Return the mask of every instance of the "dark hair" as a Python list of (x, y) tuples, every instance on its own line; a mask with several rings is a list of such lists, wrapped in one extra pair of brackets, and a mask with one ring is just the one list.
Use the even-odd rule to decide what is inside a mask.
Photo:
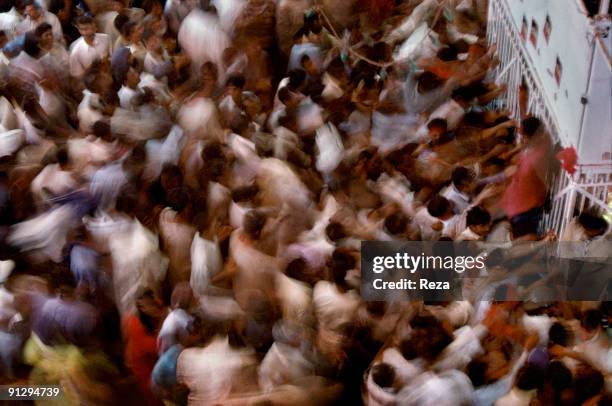
[(486, 209), (479, 207), (481, 206), (476, 206), (471, 209), (467, 212), (466, 221), (467, 226), (471, 226), (486, 225), (491, 222), (491, 217), (489, 213)]
[[(130, 17), (123, 13), (119, 13), (115, 18), (113, 22), (114, 27), (118, 30), (117, 31), (121, 32), (123, 27), (126, 23), (130, 21)], [(93, 21), (94, 20), (90, 21), (93, 22)]]
[(405, 359), (409, 361), (415, 359), (419, 356), (418, 352), (416, 350), (416, 346), (412, 337), (401, 341), (399, 345), (399, 349), (402, 355)]
[(450, 44), (450, 45), (440, 49), (437, 54), (437, 56), (440, 60), (445, 61), (453, 61), (457, 59), (458, 53), (458, 48), (454, 44)]
[(110, 133), (111, 132), (111, 128), (110, 124), (103, 120), (98, 120), (93, 124), (92, 128), (92, 132), (95, 136), (100, 137), (104, 136)]
[(236, 202), (246, 201), (250, 200), (256, 196), (259, 191), (257, 184), (252, 184), (254, 185), (249, 185), (238, 187), (232, 190), (231, 195), (233, 201)]
[(289, 79), (287, 86), (291, 90), (295, 90), (301, 86), (304, 82), (306, 78), (306, 73), (304, 70), (300, 69), (294, 69), (290, 71), (289, 71), (288, 75)]
[(581, 319), (581, 325), (586, 331), (591, 332), (597, 329), (601, 324), (602, 318), (602, 314), (600, 310), (596, 309), (590, 309), (585, 311)]
[(573, 378), (571, 371), (567, 368), (563, 362), (556, 360), (550, 363), (547, 368), (546, 373), (547, 380), (548, 380), (554, 389), (558, 391), (571, 387)]
[(265, 214), (260, 211), (256, 210), (251, 210), (245, 215), (244, 220), (243, 228), (246, 234), (255, 239), (259, 238), (261, 231), (265, 224), (266, 220)]
[(127, 38), (128, 36), (132, 34), (133, 30), (138, 26), (138, 23), (130, 20), (131, 21), (126, 22), (121, 28), (120, 32), (122, 36)]
[(608, 224), (605, 219), (601, 217), (587, 211), (583, 211), (578, 217), (578, 221), (585, 229), (589, 230), (598, 231), (600, 235), (608, 228)]
[(484, 359), (475, 359), (468, 364), (466, 368), (466, 373), (470, 379), (472, 383), (475, 388), (485, 385), (486, 381), (486, 376), (487, 364)]
[(480, 112), (472, 110), (466, 113), (463, 118), (463, 122), (467, 125), (474, 127), (482, 127), (484, 123), (484, 116), (482, 112)]
[(522, 126), (523, 134), (527, 136), (533, 136), (539, 129), (541, 125), (541, 121), (536, 117), (531, 116), (531, 117), (524, 118), (522, 122)]
[(176, 188), (171, 190), (168, 194), (167, 200), (168, 206), (178, 213), (182, 212), (189, 205), (190, 201), (190, 195), (188, 189), (185, 187)]
[(427, 128), (431, 130), (433, 128), (438, 128), (442, 129), (443, 132), (447, 131), (448, 126), (446, 120), (441, 118), (434, 118), (427, 124)]
[(39, 37), (35, 33), (30, 31), (24, 35), (24, 42), (23, 49), (26, 53), (32, 57), (36, 58), (40, 52), (39, 43)]
[(245, 79), (243, 75), (231, 75), (226, 82), (226, 86), (235, 86), (233, 87), (243, 88), (245, 84)]
[(467, 168), (463, 167), (458, 167), (453, 170), (451, 177), (453, 184), (458, 187), (468, 184), (473, 181), (475, 176), (474, 172)]
[(539, 388), (542, 384), (544, 379), (543, 371), (539, 368), (531, 364), (526, 364), (518, 371), (516, 381), (516, 388), (527, 391), (532, 390)]
[(52, 30), (52, 26), (48, 23), (47, 22), (43, 22), (37, 26), (34, 32), (39, 38), (46, 32)]
[(597, 370), (583, 364), (576, 372), (574, 385), (579, 399), (579, 404), (599, 394), (604, 387), (605, 381), (603, 375)]
[[(82, 15), (84, 16), (80, 16), (77, 20), (77, 25), (93, 24), (95, 23), (93, 18), (91, 16), (87, 15)], [(115, 19), (116, 22), (117, 18), (117, 16)]]
[(58, 164), (63, 165), (61, 166), (68, 164), (69, 160), (68, 150), (64, 147), (58, 149), (56, 153), (56, 157)]
[(328, 238), (332, 241), (336, 241), (345, 237), (346, 235), (344, 228), (341, 223), (335, 222), (330, 222), (326, 227), (325, 231)]
[(307, 55), (309, 54), (304, 54), (300, 59), (300, 63), (303, 67), (307, 61), (311, 61), (311, 58)]
[(285, 104), (290, 101), (291, 97), (291, 91), (287, 88), (289, 87), (284, 87), (280, 89), (278, 93), (278, 98), (281, 103)]
[(570, 333), (561, 322), (556, 322), (549, 328), (549, 346), (555, 344), (560, 345), (565, 347), (569, 345), (570, 338)]
[(397, 211), (387, 216), (384, 222), (384, 226), (388, 232), (394, 235), (402, 234), (406, 229), (409, 219), (401, 212)]
[(305, 272), (307, 268), (307, 263), (301, 256), (290, 261), (287, 265), (285, 269), (285, 273), (287, 276), (297, 280), (304, 281), (305, 277)]
[(216, 141), (212, 141), (204, 146), (201, 153), (201, 156), (204, 161), (215, 159), (224, 159), (223, 149), (220, 143)]
[(164, 165), (160, 174), (160, 178), (162, 176), (170, 177), (179, 178), (182, 180), (183, 176), (181, 169), (176, 165), (168, 163)]
[(387, 307), (385, 301), (366, 301), (365, 303), (365, 307), (368, 313), (372, 315), (379, 316), (383, 316), (385, 313)]
[(448, 200), (442, 196), (436, 194), (429, 202), (427, 206), (427, 210), (430, 215), (437, 218), (447, 213), (450, 207), (450, 204)]
[(425, 71), (417, 77), (418, 89), (419, 93), (426, 93), (439, 87), (443, 82), (440, 78), (433, 73), (428, 71)]
[(389, 388), (393, 387), (393, 383), (395, 379), (395, 372), (394, 367), (386, 363), (378, 363), (373, 366), (371, 370), (372, 379), (379, 387), (384, 388)]
[(355, 260), (353, 256), (348, 253), (338, 249), (336, 249), (333, 253), (331, 257), (329, 266), (331, 279), (338, 285), (344, 285), (344, 281), (346, 276), (347, 271), (354, 268), (355, 264)]

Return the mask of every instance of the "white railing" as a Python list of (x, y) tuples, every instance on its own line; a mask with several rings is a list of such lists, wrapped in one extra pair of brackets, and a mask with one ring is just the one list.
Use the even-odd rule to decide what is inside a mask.
[[(559, 124), (538, 75), (521, 39), (519, 29), (513, 20), (507, 0), (489, 0), (487, 38), (489, 45), (497, 45), (497, 53), (500, 63), (489, 75), (489, 79), (494, 80), (499, 84), (506, 84), (508, 89), (503, 97), (496, 101), (497, 104), (508, 109), (516, 119), (520, 117), (520, 85), (526, 86), (528, 95), (527, 104), (527, 112), (540, 118), (546, 126), (554, 142), (566, 147), (570, 144), (561, 135)], [(552, 209), (544, 215), (543, 226), (547, 229), (552, 229), (560, 235), (576, 210), (579, 211), (587, 207), (595, 206), (604, 212), (612, 213), (609, 205), (612, 188), (612, 165), (579, 165), (577, 172), (571, 175), (564, 171), (549, 174), (548, 183), (552, 199)]]

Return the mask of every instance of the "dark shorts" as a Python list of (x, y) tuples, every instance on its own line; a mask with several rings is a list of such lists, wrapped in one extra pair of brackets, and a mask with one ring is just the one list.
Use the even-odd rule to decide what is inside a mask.
[(512, 217), (510, 221), (512, 229), (513, 238), (517, 238), (529, 234), (539, 234), (540, 230), (540, 225), (543, 214), (543, 207), (538, 207), (529, 210), (525, 212)]

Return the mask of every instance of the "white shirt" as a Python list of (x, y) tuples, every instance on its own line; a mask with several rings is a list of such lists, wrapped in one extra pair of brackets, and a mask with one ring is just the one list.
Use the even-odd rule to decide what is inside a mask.
[(118, 95), (121, 107), (128, 110), (134, 110), (134, 98), (139, 94), (138, 90), (123, 85), (119, 91), (118, 90)]
[(9, 11), (0, 14), (0, 30), (5, 32), (9, 41), (16, 35), (17, 28), (20, 23), (23, 19), (22, 15), (18, 13), (13, 6)]
[(256, 361), (248, 350), (236, 350), (230, 347), (227, 338), (217, 337), (204, 348), (195, 347), (186, 349), (179, 355), (177, 366), (177, 380), (189, 388), (188, 405), (206, 405), (221, 404), (231, 395), (234, 386), (241, 382), (241, 371), (246, 371), (249, 366), (255, 365)]
[(70, 56), (70, 72), (72, 76), (79, 77), (83, 76), (89, 67), (97, 60), (104, 60), (111, 56), (111, 45), (109, 37), (107, 34), (96, 33), (94, 39), (92, 46), (87, 43), (82, 36), (71, 45)]
[(42, 200), (44, 200), (42, 195), (43, 193), (43, 189), (48, 189), (56, 196), (67, 192), (72, 189), (76, 188), (77, 184), (72, 176), (71, 172), (61, 170), (59, 164), (52, 164), (46, 166), (36, 177), (31, 184), (31, 190), (33, 195)]
[(421, 235), (422, 240), (430, 241), (437, 240), (441, 233), (430, 228), (439, 220), (430, 215), (426, 207), (421, 207), (423, 208), (419, 209), (413, 219), (414, 224), (419, 228)]
[(457, 189), (454, 184), (452, 184), (442, 190), (441, 195), (454, 203), (454, 213), (457, 214), (464, 212), (470, 204), (470, 197)]
[(42, 11), (41, 16), (37, 21), (33, 20), (29, 15), (21, 22), (17, 28), (19, 33), (24, 34), (29, 31), (35, 30), (37, 26), (45, 22), (51, 25), (52, 29), (53, 36), (55, 40), (64, 43), (62, 27), (60, 22), (56, 15), (50, 12), (46, 11)]
[(352, 320), (359, 305), (359, 296), (353, 291), (342, 293), (338, 290), (335, 284), (325, 281), (318, 281), (314, 288), (313, 295), (313, 302), (315, 310), (315, 314), (321, 326), (326, 329), (337, 331), (343, 324)]
[(158, 336), (158, 349), (162, 353), (173, 345), (178, 343), (177, 336), (188, 334), (188, 329), (194, 319), (191, 315), (184, 310), (179, 308), (171, 311), (164, 320)]
[(521, 390), (517, 388), (513, 388), (510, 392), (495, 402), (495, 406), (528, 406), (530, 403), (536, 392), (535, 390), (527, 391)]

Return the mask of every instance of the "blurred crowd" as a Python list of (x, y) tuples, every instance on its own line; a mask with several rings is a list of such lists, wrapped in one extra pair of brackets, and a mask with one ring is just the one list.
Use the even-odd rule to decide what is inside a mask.
[(464, 301), (364, 301), (360, 295), (360, 244), (362, 240), (488, 241), (579, 241), (582, 257), (611, 255), (597, 244), (607, 239), (608, 223), (593, 209), (578, 213), (560, 237), (540, 228), (541, 218), (550, 201), (546, 186), (555, 165), (555, 146), (541, 121), (528, 114), (526, 89), (520, 90), (521, 117), (512, 118), (496, 101), (507, 89), (488, 73), (499, 63), (486, 41), (486, 0), (132, 0), (3, 0), (0, 21), (0, 384), (61, 385), (65, 397), (56, 404), (279, 405), (343, 404), (444, 406), (463, 405), (610, 405), (612, 358), (609, 342), (610, 302), (517, 302), (518, 277), (505, 274), (503, 250), (491, 255), (478, 286), (465, 287)]

